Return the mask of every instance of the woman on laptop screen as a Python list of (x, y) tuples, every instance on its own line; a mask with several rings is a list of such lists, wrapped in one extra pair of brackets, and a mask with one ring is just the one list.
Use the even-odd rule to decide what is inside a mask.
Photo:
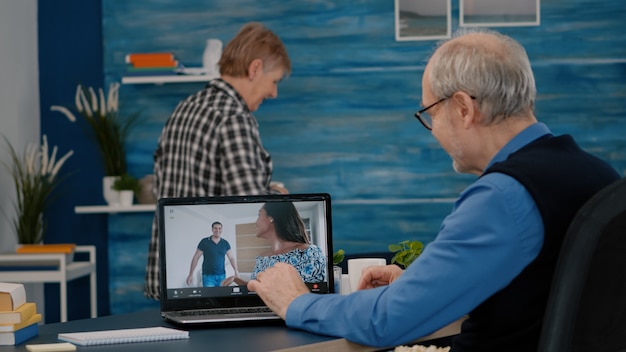
[[(255, 279), (258, 274), (278, 262), (282, 262), (290, 264), (296, 268), (305, 283), (317, 283), (325, 281), (327, 264), (325, 255), (320, 248), (311, 243), (309, 235), (306, 230), (305, 225), (293, 203), (289, 202), (270, 202), (264, 204), (259, 211), (256, 223), (256, 236), (268, 240), (270, 245), (267, 250), (256, 257), (256, 262), (251, 275), (251, 279)], [(222, 286), (228, 286), (234, 282), (239, 285), (246, 285), (247, 282), (236, 276), (231, 276), (222, 281)]]

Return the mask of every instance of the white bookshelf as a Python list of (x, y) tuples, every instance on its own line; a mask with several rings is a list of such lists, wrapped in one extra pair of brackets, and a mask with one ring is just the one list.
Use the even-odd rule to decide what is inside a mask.
[[(72, 259), (68, 260), (68, 256), (64, 253), (4, 254), (0, 254), (0, 281), (26, 283), (58, 283), (60, 291), (60, 308), (61, 322), (67, 322), (67, 306), (72, 303), (67, 301), (67, 282), (83, 276), (90, 276), (90, 309), (92, 318), (97, 317), (97, 293), (96, 270), (96, 254), (94, 246), (76, 246), (74, 253), (89, 253), (89, 258), (85, 261), (80, 261)], [(45, 270), (41, 268), (50, 266), (50, 270)], [(28, 267), (33, 267), (29, 271)]]

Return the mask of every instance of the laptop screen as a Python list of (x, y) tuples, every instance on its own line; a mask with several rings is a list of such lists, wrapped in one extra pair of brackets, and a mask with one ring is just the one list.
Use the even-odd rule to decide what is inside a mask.
[(330, 195), (322, 194), (263, 195), (249, 196), (175, 198), (163, 198), (158, 201), (160, 252), (161, 308), (165, 311), (216, 308), (243, 307), (265, 305), (255, 292), (248, 292), (246, 283), (258, 273), (277, 262), (287, 262), (296, 268), (311, 291), (315, 293), (333, 292), (332, 248)]

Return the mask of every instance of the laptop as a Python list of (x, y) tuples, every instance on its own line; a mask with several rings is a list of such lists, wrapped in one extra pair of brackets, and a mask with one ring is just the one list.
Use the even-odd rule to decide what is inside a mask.
[[(161, 198), (157, 202), (160, 264), (160, 307), (162, 317), (174, 323), (183, 325), (196, 324), (281, 320), (264, 303), (256, 293), (248, 290), (246, 284), (253, 274), (258, 259), (267, 262), (270, 243), (268, 239), (257, 237), (257, 233), (262, 232), (256, 224), (261, 209), (267, 203), (293, 203), (303, 223), (311, 245), (319, 248), (317, 261), (311, 264), (318, 268), (316, 276), (309, 276), (310, 271), (301, 270), (305, 283), (312, 292), (322, 294), (334, 292), (330, 195), (325, 193), (293, 194), (215, 197)], [(214, 251), (206, 241), (211, 241), (212, 225), (215, 221), (222, 225), (221, 240), (227, 241), (231, 257), (224, 254), (223, 266), (220, 259), (215, 259), (225, 272), (226, 280), (209, 282), (203, 273), (204, 250), (198, 248), (206, 248), (206, 252)], [(236, 263), (241, 281), (230, 282), (234, 272), (232, 258)], [(195, 266), (191, 263), (195, 255), (198, 259)], [(215, 263), (209, 258), (206, 263)], [(275, 204), (275, 208), (285, 205)]]

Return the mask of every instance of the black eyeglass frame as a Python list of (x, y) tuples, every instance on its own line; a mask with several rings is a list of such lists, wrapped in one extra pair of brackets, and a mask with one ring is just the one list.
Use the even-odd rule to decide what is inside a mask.
[[(450, 98), (451, 97), (446, 97), (440, 99), (434, 103), (422, 109), (415, 113), (415, 116), (420, 122), (427, 130), (432, 131), (432, 127), (433, 126), (428, 123), (422, 118), (422, 114), (433, 107), (442, 102)], [(476, 99), (476, 97), (472, 96), (469, 97), (474, 100)]]

